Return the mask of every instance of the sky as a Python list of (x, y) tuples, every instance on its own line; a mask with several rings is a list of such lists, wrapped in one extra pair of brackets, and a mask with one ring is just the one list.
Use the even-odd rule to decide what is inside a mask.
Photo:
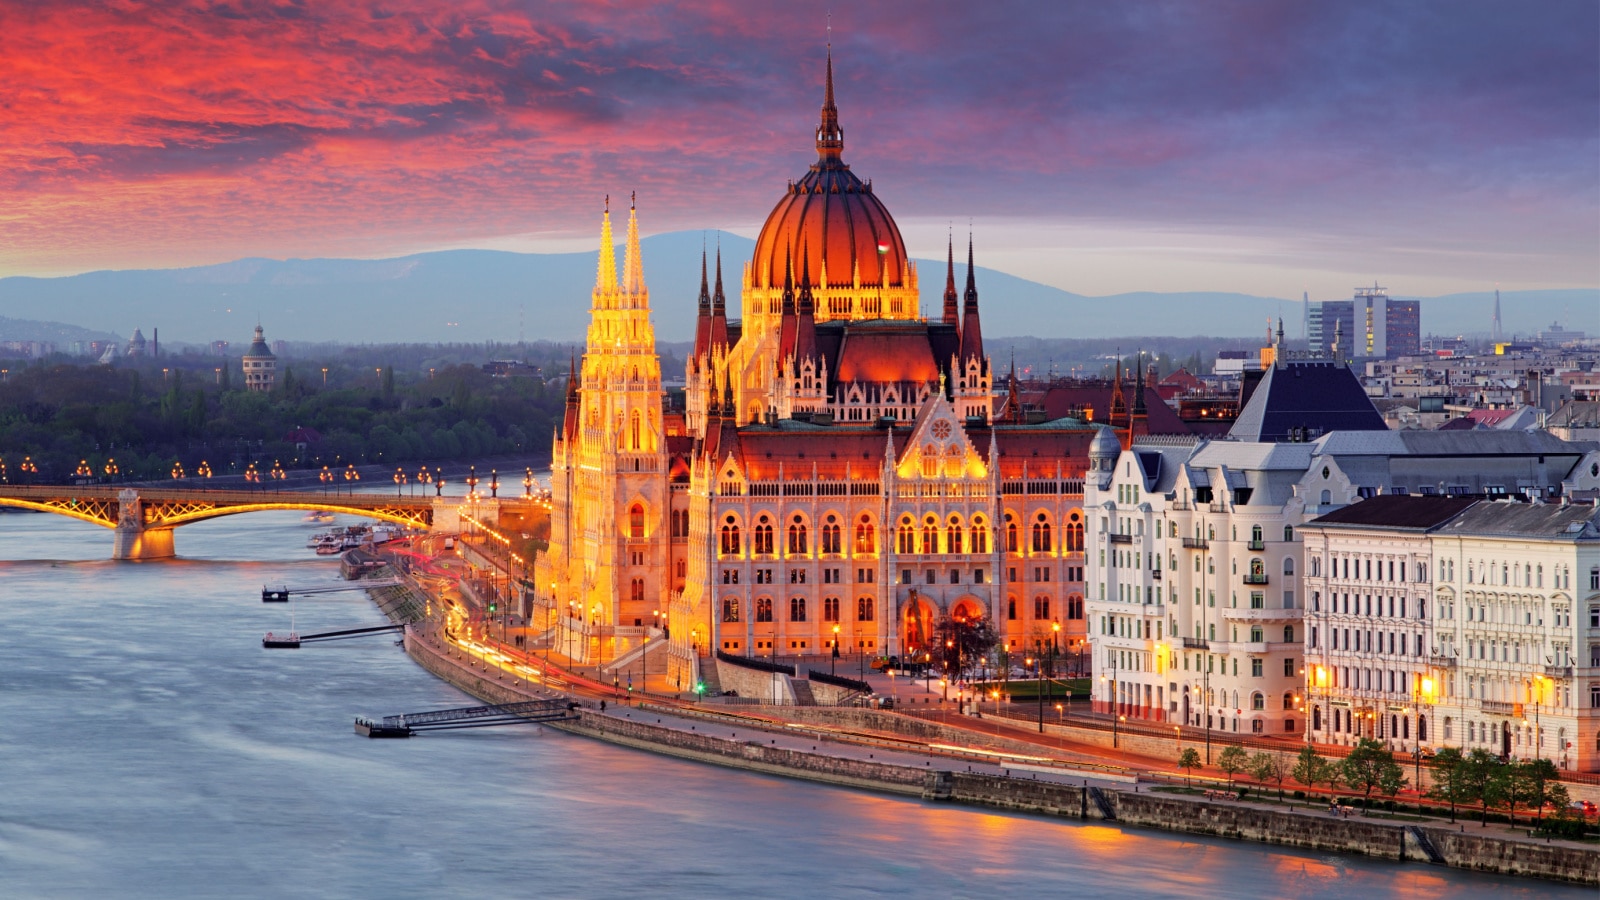
[[(1082, 294), (1205, 290), (1330, 299), (1377, 280), (1399, 294), (1600, 286), (1600, 5), (1590, 0), (1305, 3), (1289, 0), (1092, 3), (908, 2), (837, 4), (830, 22), (845, 159), (891, 209), (914, 256), (941, 256), (948, 233), (973, 230), (982, 264)], [(811, 164), (829, 22), (828, 3), (681, 2), (672, 4), (377, 0), (236, 2), (0, 0), (0, 276), (199, 265), (247, 257), (384, 257), (457, 246), (557, 252), (593, 248), (604, 196), (619, 206), (634, 191), (645, 232), (721, 228), (753, 236), (787, 184)]]

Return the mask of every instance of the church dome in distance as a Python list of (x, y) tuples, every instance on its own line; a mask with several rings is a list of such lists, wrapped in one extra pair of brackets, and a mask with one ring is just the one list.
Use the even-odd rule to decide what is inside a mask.
[(819, 158), (804, 177), (792, 183), (767, 218), (756, 240), (751, 277), (757, 287), (778, 287), (784, 283), (786, 265), (791, 258), (796, 281), (808, 269), (813, 280), (820, 282), (825, 271), (828, 285), (851, 284), (858, 271), (861, 285), (888, 287), (909, 285), (910, 277), (907, 253), (900, 231), (884, 204), (842, 161), (843, 132), (835, 105), (830, 51), (827, 66), (825, 98), (815, 140)]

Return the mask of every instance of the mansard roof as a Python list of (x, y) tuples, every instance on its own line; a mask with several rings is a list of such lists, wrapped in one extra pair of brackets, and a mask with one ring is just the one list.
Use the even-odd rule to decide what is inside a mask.
[(1427, 531), (1442, 526), (1471, 508), (1480, 498), (1472, 497), (1407, 495), (1379, 495), (1335, 510), (1309, 522), (1309, 526), (1373, 527), (1390, 529)]
[[(1321, 361), (1288, 361), (1269, 368), (1241, 411), (1229, 433), (1235, 439), (1247, 441), (1281, 441), (1312, 438), (1333, 431), (1388, 431), (1387, 425), (1351, 370), (1344, 365)], [(1309, 433), (1297, 437), (1297, 429)]]
[[(1126, 418), (1120, 416), (1116, 422), (1109, 421), (1115, 384), (1111, 379), (1100, 380), (1057, 383), (1044, 387), (1031, 389), (1024, 383), (1020, 394), (1024, 403), (1042, 409), (1052, 418), (1071, 416), (1085, 409), (1093, 411), (1094, 422), (1126, 427)], [(1144, 389), (1147, 432), (1153, 434), (1188, 434), (1191, 430), (1162, 399), (1155, 386), (1147, 384)], [(1124, 392), (1133, 393), (1133, 386), (1125, 385)]]
[(936, 383), (941, 373), (948, 374), (949, 361), (960, 351), (959, 336), (954, 326), (931, 322), (886, 320), (834, 321), (816, 325), (816, 338), (819, 351), (828, 362), (831, 388), (839, 383)]
[(1594, 505), (1557, 505), (1509, 500), (1481, 501), (1441, 530), (1442, 534), (1455, 535), (1574, 541), (1600, 541), (1600, 513)]

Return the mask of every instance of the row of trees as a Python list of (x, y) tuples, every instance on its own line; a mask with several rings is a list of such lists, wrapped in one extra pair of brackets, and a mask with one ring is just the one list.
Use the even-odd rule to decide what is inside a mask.
[[(1431, 767), (1433, 785), (1427, 796), (1449, 804), (1452, 822), (1458, 807), (1478, 805), (1486, 827), (1490, 810), (1504, 808), (1515, 825), (1518, 809), (1533, 809), (1540, 820), (1546, 804), (1564, 812), (1571, 801), (1554, 764), (1546, 759), (1506, 762), (1480, 748), (1464, 754), (1457, 748), (1447, 748), (1436, 754)], [(1264, 784), (1275, 784), (1282, 800), (1284, 781), (1290, 778), (1308, 788), (1346, 789), (1360, 793), (1367, 805), (1375, 791), (1391, 799), (1409, 784), (1402, 768), (1380, 741), (1364, 738), (1342, 759), (1328, 760), (1306, 745), (1291, 764), (1285, 753), (1262, 751), (1252, 755), (1239, 746), (1230, 745), (1219, 753), (1215, 766), (1228, 778), (1230, 788), (1237, 775), (1247, 774)], [(1192, 771), (1203, 766), (1197, 750), (1187, 747), (1179, 754), (1178, 765), (1186, 770), (1192, 783)]]
[[(204, 459), (218, 475), (279, 461), (285, 469), (368, 463), (392, 465), (513, 454), (542, 455), (562, 414), (564, 388), (536, 378), (494, 378), (475, 365), (460, 364), (403, 373), (387, 366), (368, 370), (364, 381), (353, 376), (323, 388), (319, 366), (313, 382), (281, 369), (279, 388), (269, 393), (254, 393), (183, 368), (145, 360), (110, 366), (58, 363), (12, 370), (0, 388), (0, 476), (11, 481), (58, 482), (71, 479), (84, 461), (96, 477), (110, 477), (111, 459), (123, 479), (163, 478), (178, 462), (191, 472)], [(38, 469), (23, 469), (25, 459)]]

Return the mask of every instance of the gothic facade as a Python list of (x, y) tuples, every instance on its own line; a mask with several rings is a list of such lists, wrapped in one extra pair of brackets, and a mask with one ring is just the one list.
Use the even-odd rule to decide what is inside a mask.
[[(705, 259), (682, 409), (665, 405), (638, 248), (636, 215), (630, 210), (623, 278), (616, 279), (607, 213), (586, 352), (570, 383), (567, 416), (553, 443), (553, 521), (549, 551), (537, 564), (536, 622), (561, 630), (574, 655), (597, 662), (626, 658), (650, 641), (667, 647), (674, 676), (687, 688), (701, 658), (715, 651), (754, 656), (828, 656), (837, 642), (843, 653), (921, 656), (941, 617), (988, 618), (1008, 649), (1021, 656), (1050, 646), (1068, 655), (1083, 644), (1084, 478), (1090, 444), (1106, 426), (1024, 410), (1015, 382), (1002, 394), (984, 347), (972, 247), (960, 292), (950, 248), (940, 317), (921, 316), (916, 271), (887, 207), (842, 161), (843, 133), (834, 104), (831, 59), (816, 142), (819, 160), (784, 195), (765, 222), (740, 284), (741, 319), (729, 318), (719, 251), (713, 274)], [(1110, 413), (1127, 421), (1124, 445), (1143, 416), (1142, 390), (1127, 405), (1119, 377)]]

